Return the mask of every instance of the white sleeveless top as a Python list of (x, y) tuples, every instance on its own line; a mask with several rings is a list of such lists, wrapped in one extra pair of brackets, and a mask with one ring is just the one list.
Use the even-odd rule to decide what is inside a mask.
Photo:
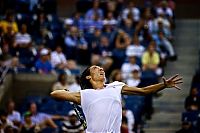
[(122, 115), (121, 92), (122, 88), (125, 84), (121, 82), (115, 81), (115, 82), (108, 84), (106, 84), (104, 88), (99, 90), (90, 89), (82, 90), (80, 91), (81, 97), (81, 104), (83, 111), (84, 114), (86, 118), (87, 126), (86, 133), (120, 133), (120, 130)]

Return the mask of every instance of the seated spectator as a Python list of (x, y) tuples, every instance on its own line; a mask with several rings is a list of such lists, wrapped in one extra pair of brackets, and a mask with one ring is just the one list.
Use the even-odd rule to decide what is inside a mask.
[(36, 69), (39, 74), (55, 74), (55, 73), (50, 62), (49, 57), (49, 50), (47, 49), (42, 49), (40, 52), (40, 58), (36, 61), (35, 66)]
[(94, 0), (93, 3), (93, 7), (86, 12), (85, 17), (86, 20), (92, 20), (95, 14), (98, 13), (99, 18), (102, 20), (104, 16), (103, 15), (103, 11), (100, 7), (99, 9), (100, 1), (98, 0)]
[(103, 27), (103, 22), (100, 18), (98, 13), (94, 13), (93, 17), (91, 17), (93, 18), (89, 20), (85, 20), (85, 27), (87, 32), (90, 33), (94, 33), (95, 28), (102, 29)]
[(159, 31), (158, 34), (158, 38), (155, 40), (157, 45), (160, 47), (158, 48), (162, 48), (162, 47), (166, 50), (168, 54), (168, 58), (172, 60), (176, 60), (176, 58), (177, 58), (173, 47), (170, 41), (165, 37), (163, 32), (161, 31)]
[(69, 119), (65, 121), (63, 121), (62, 130), (63, 133), (83, 133), (84, 131), (84, 130), (81, 123), (80, 122), (77, 118), (76, 114), (74, 110), (70, 110), (72, 111), (69, 111), (68, 116)]
[(7, 118), (8, 114), (3, 110), (0, 110), (0, 132), (3, 133), (8, 133), (4, 131), (7, 129), (5, 128), (10, 127), (14, 130), (14, 128), (15, 128), (13, 123)]
[(42, 124), (36, 125), (36, 124), (32, 122), (31, 117), (31, 112), (28, 111), (24, 113), (23, 118), (24, 116), (24, 121), (21, 126), (20, 129), (20, 133), (31, 133), (40, 132), (42, 128)]
[(117, 81), (121, 82), (123, 80), (121, 70), (117, 69), (114, 69), (111, 73), (109, 79), (110, 84), (111, 83), (115, 81)]
[(176, 133), (193, 133), (194, 131), (192, 127), (192, 126), (191, 122), (187, 121), (183, 121), (181, 125), (182, 125), (181, 130), (180, 128), (177, 132), (176, 130)]
[(67, 60), (63, 52), (62, 53), (62, 49), (61, 46), (57, 46), (55, 50), (56, 51), (51, 52), (51, 62), (52, 66), (55, 70), (62, 71), (68, 71)]
[(159, 68), (160, 58), (159, 54), (156, 52), (155, 47), (155, 42), (154, 41), (150, 42), (150, 43), (146, 51), (142, 56), (142, 70), (145, 71), (151, 71), (155, 73), (159, 76), (162, 74), (162, 70), (163, 69)]
[(135, 69), (131, 72), (132, 74), (132, 76), (128, 79), (127, 80), (127, 85), (137, 87), (141, 82), (141, 72), (139, 70)]
[(123, 63), (121, 68), (122, 74), (124, 80), (127, 81), (127, 78), (128, 80), (131, 76), (131, 72), (134, 70), (136, 70), (140, 71), (140, 69), (139, 65), (136, 64), (136, 59), (135, 55), (132, 54), (128, 56), (128, 62)]
[(41, 127), (45, 128), (49, 126), (50, 127), (54, 129), (58, 128), (56, 127), (58, 126), (54, 123), (53, 118), (53, 116), (45, 113), (39, 112), (37, 111), (37, 107), (36, 103), (32, 102), (29, 107), (29, 110), (28, 110), (31, 114), (31, 119), (32, 123), (36, 125), (40, 125), (42, 122), (43, 126)]
[(121, 28), (130, 36), (128, 37), (132, 37), (134, 33), (135, 29), (135, 27), (134, 27), (132, 19), (126, 18), (128, 19), (124, 19), (123, 21), (124, 23), (122, 27)]
[(65, 37), (66, 55), (68, 59), (72, 59), (80, 61), (82, 58), (84, 62), (84, 58), (85, 60), (87, 55), (88, 57), (88, 44), (84, 37), (80, 35), (78, 28), (74, 26), (71, 26), (70, 29), (70, 33), (67, 35)]
[(128, 5), (128, 7), (124, 9), (122, 13), (122, 17), (123, 19), (127, 19), (128, 18), (128, 14), (131, 13), (134, 21), (138, 22), (140, 19), (140, 10), (136, 7), (134, 2), (133, 1), (129, 1), (127, 5)]
[(8, 27), (11, 27), (12, 28), (14, 33), (17, 33), (18, 31), (18, 26), (15, 20), (14, 12), (11, 10), (7, 10), (5, 18), (5, 20), (0, 21), (0, 27), (2, 27), (4, 33), (7, 33)]
[(119, 30), (118, 33), (118, 34), (115, 41), (115, 47), (113, 51), (113, 56), (116, 67), (117, 68), (121, 68), (122, 63), (124, 62), (126, 57), (125, 52), (127, 47), (131, 44), (131, 40), (127, 33), (126, 34), (123, 30)]
[(80, 78), (81, 77), (77, 76), (75, 77), (75, 81), (69, 85), (69, 91), (73, 92), (77, 92), (81, 90), (80, 83)]
[(9, 121), (13, 122), (14, 125), (18, 127), (20, 127), (21, 121), (21, 116), (19, 112), (15, 110), (15, 102), (13, 100), (9, 100), (7, 104), (7, 108), (6, 108), (8, 115), (7, 117)]
[(173, 15), (174, 17), (172, 9), (168, 7), (168, 4), (166, 0), (162, 0), (160, 3), (159, 7), (157, 7), (156, 11), (158, 15), (160, 14), (164, 14), (167, 19), (168, 17), (168, 20), (172, 21)]
[(198, 94), (199, 93), (197, 88), (192, 88), (190, 91), (190, 92), (189, 96), (185, 99), (185, 109), (189, 111), (192, 110), (194, 110), (196, 108), (200, 109), (200, 98)]
[(61, 73), (58, 77), (58, 81), (55, 83), (54, 84), (52, 88), (52, 91), (59, 90), (69, 90), (69, 86), (67, 82), (67, 75), (65, 73)]
[(27, 25), (26, 24), (22, 24), (21, 29), (21, 31), (17, 33), (16, 33), (15, 37), (15, 41), (14, 46), (17, 47), (22, 48), (26, 48), (30, 45), (31, 41), (31, 37), (29, 33), (27, 33)]
[(141, 45), (139, 40), (138, 36), (134, 36), (133, 39), (133, 44), (131, 44), (131, 45), (127, 47), (126, 51), (126, 55), (129, 56), (131, 54), (135, 55), (138, 59), (142, 59), (141, 58), (145, 50), (144, 46)]

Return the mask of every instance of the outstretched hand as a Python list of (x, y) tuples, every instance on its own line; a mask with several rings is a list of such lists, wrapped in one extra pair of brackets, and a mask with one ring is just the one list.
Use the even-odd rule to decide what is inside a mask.
[(164, 77), (162, 77), (164, 83), (166, 88), (175, 88), (179, 90), (182, 89), (176, 85), (183, 83), (182, 78), (183, 77), (180, 77), (177, 73), (176, 75), (171, 77), (168, 79), (167, 79)]

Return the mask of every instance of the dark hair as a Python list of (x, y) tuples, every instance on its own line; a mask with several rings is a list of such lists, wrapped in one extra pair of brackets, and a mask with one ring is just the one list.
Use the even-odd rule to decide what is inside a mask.
[(85, 79), (87, 78), (85, 77), (90, 75), (90, 67), (87, 67), (83, 72), (81, 75), (80, 80), (80, 85), (82, 90), (85, 89), (89, 89), (93, 88), (92, 85), (88, 79)]
[(67, 74), (66, 73), (62, 73), (58, 76), (58, 80), (60, 83), (63, 79), (63, 75), (64, 76), (66, 80), (67, 78)]

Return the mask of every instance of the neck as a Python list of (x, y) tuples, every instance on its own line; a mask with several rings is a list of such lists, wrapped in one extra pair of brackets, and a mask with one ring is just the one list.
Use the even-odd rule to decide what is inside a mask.
[(97, 82), (92, 82), (92, 85), (95, 90), (103, 89), (104, 87), (104, 81), (95, 81)]

